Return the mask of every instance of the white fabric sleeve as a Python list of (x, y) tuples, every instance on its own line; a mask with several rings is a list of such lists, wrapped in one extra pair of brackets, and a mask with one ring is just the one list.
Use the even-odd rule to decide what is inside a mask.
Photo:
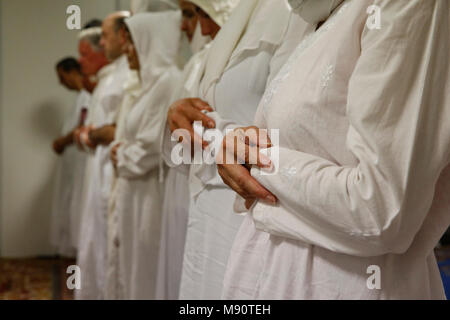
[(169, 167), (176, 170), (181, 173), (188, 175), (189, 171), (189, 164), (180, 163), (182, 164), (177, 164), (172, 161), (172, 151), (178, 143), (177, 141), (172, 141), (171, 138), (172, 135), (170, 131), (169, 126), (166, 121), (165, 127), (162, 133), (161, 138), (161, 157), (164, 163)]
[[(237, 124), (232, 120), (222, 118), (219, 113), (214, 111), (214, 112), (205, 113), (207, 116), (214, 120), (216, 125), (214, 129), (210, 129), (204, 130), (203, 137), (204, 140), (209, 142), (211, 148), (214, 148), (214, 164), (193, 165), (193, 171), (195, 175), (202, 183), (203, 187), (207, 185), (224, 187), (225, 185), (218, 173), (217, 166), (215, 163), (215, 156), (221, 147), (224, 136), (225, 137), (227, 130), (232, 130), (242, 126)], [(209, 141), (208, 137), (210, 132), (214, 131), (220, 133), (220, 140)], [(218, 135), (213, 135), (216, 137)]]
[(427, 215), (433, 200), (435, 186), (440, 174), (449, 162), (450, 130), (449, 79), (449, 38), (448, 3), (441, 1), (430, 2), (415, 0), (402, 3), (401, 11), (392, 1), (376, 1), (381, 7), (383, 14), (392, 19), (383, 19), (383, 26), (380, 30), (372, 31), (365, 29), (362, 34), (362, 53), (350, 80), (347, 104), (347, 116), (349, 124), (346, 147), (355, 155), (359, 163), (356, 167), (341, 166), (316, 156), (295, 150), (279, 148), (278, 174), (262, 175), (260, 169), (252, 168), (252, 176), (279, 198), (279, 205), (273, 206), (260, 203), (252, 212), (258, 229), (280, 236), (299, 240), (337, 252), (359, 256), (373, 256), (391, 253), (403, 254), (409, 247)]
[(163, 111), (151, 108), (145, 104), (140, 104), (137, 108), (148, 107), (145, 111), (140, 114), (140, 121), (139, 128), (135, 131), (137, 132), (132, 141), (124, 139), (117, 151), (117, 159), (118, 157), (117, 170), (118, 176), (128, 179), (138, 178), (146, 174), (150, 171), (159, 167), (161, 157), (160, 146), (160, 140), (163, 124)]
[(128, 179), (134, 179), (145, 175), (152, 169), (159, 167), (159, 154), (154, 147), (144, 141), (140, 140), (131, 143), (126, 141), (118, 148), (117, 153), (118, 162), (117, 167), (118, 176)]

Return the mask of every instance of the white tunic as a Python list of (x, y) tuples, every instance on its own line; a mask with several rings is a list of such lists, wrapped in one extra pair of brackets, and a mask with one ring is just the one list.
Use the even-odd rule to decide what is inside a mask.
[[(156, 294), (155, 298), (162, 300), (176, 300), (179, 296), (179, 292), (187, 225), (189, 208), (188, 169), (185, 165), (176, 167), (167, 168), (167, 175), (165, 179), (165, 187), (162, 211), (162, 220), (158, 270), (157, 275)], [(201, 67), (204, 62), (208, 46), (193, 56), (184, 69), (179, 82), (179, 87), (173, 97), (170, 101), (175, 101), (179, 99), (190, 97), (192, 91), (197, 91), (192, 86), (198, 83), (198, 78), (201, 74)], [(197, 31), (192, 42), (198, 42), (195, 38), (202, 37)], [(170, 150), (167, 150), (167, 156), (170, 156)], [(166, 162), (170, 165), (170, 160)]]
[[(76, 240), (73, 238), (79, 229), (79, 220), (80, 212), (71, 210), (72, 203), (78, 202), (80, 200), (74, 196), (80, 194), (79, 190), (82, 186), (76, 177), (83, 174), (85, 158), (83, 153), (78, 152), (75, 146), (68, 146), (58, 161), (55, 177), (55, 181), (52, 208), (52, 220), (51, 243), (57, 250), (58, 254), (63, 256), (74, 257), (76, 254)], [(77, 95), (76, 103), (64, 123), (61, 135), (65, 136), (78, 126), (81, 118), (82, 110), (88, 107), (90, 98), (90, 94), (83, 89)]]
[(142, 92), (125, 116), (123, 135), (120, 139), (121, 144), (117, 152), (117, 177), (114, 214), (118, 219), (118, 231), (114, 243), (118, 247), (119, 263), (119, 280), (124, 299), (155, 299), (156, 273), (158, 262), (164, 185), (160, 180), (160, 139), (164, 126), (171, 93), (174, 89), (180, 74), (176, 66), (176, 62), (180, 41), (180, 33), (181, 13), (173, 11), (161, 13), (148, 13), (134, 16), (127, 22), (137, 50), (141, 67)]
[[(236, 236), (226, 275), (223, 297), (227, 299), (441, 299), (445, 297), (433, 249), (450, 222), (450, 170), (449, 165), (450, 127), (449, 74), (449, 4), (447, 0), (426, 1), (418, 0), (347, 0), (317, 32), (301, 44), (267, 91), (256, 116), (256, 126), (280, 131), (279, 161), (272, 157), (278, 168), (277, 174), (262, 175), (259, 169), (252, 169), (252, 175), (279, 198), (279, 203), (273, 206), (259, 202), (253, 208)], [(373, 3), (381, 8), (381, 29), (370, 29), (366, 24), (368, 16), (365, 10)]]
[[(110, 159), (110, 146), (98, 146), (93, 154), (91, 153), (87, 161), (84, 182), (82, 205), (82, 217), (79, 250), (77, 258), (77, 263), (82, 272), (81, 283), (81, 289), (76, 292), (77, 299), (104, 299), (106, 267), (108, 203), (110, 194), (113, 169)], [(100, 80), (94, 92), (86, 125), (92, 125), (97, 128), (114, 123), (123, 97), (123, 84), (127, 76), (128, 66), (125, 57), (122, 57), (101, 69), (98, 75)]]
[[(112, 184), (108, 208), (108, 228), (107, 261), (108, 267), (106, 271), (106, 290), (105, 297), (109, 300), (119, 300), (125, 298), (123, 283), (120, 276), (120, 265), (119, 246), (117, 243), (120, 230), (118, 212), (115, 208), (117, 202), (117, 173), (115, 173), (112, 180)], [(115, 140), (111, 143), (112, 146), (122, 142), (125, 138), (125, 131), (127, 116), (136, 101), (142, 93), (142, 86), (137, 72), (130, 70), (128, 79), (124, 84), (124, 97), (118, 115), (115, 133)]]
[[(200, 97), (208, 102), (215, 110), (214, 115), (219, 129), (224, 131), (228, 124), (248, 125), (252, 123), (256, 109), (265, 90), (267, 80), (277, 72), (306, 30), (306, 24), (298, 18), (293, 16), (284, 2), (258, 1), (251, 10), (248, 20), (240, 20), (238, 16), (252, 4), (244, 0), (236, 10), (238, 14), (230, 18), (215, 40), (226, 38), (232, 34), (226, 26), (242, 23), (246, 26), (232, 49), (224, 70), (212, 87), (208, 88), (209, 80), (215, 77), (214, 73), (207, 73), (200, 86)], [(188, 226), (185, 247), (180, 295), (180, 299), (217, 299), (221, 297), (223, 278), (232, 242), (244, 217), (233, 214), (234, 193), (222, 182), (217, 174), (215, 166), (198, 166), (192, 165), (190, 171), (190, 190), (191, 194)], [(269, 19), (285, 24), (283, 28), (278, 28), (278, 34), (271, 40), (258, 37), (274, 28)], [(213, 60), (208, 62), (206, 68), (210, 67), (214, 62), (214, 43), (209, 53)]]

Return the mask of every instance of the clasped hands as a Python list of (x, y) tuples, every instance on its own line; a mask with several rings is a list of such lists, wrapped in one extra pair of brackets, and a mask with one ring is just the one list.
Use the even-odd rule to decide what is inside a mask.
[[(270, 168), (273, 164), (269, 158), (260, 153), (260, 149), (264, 149), (272, 147), (270, 139), (265, 131), (253, 126), (252, 127), (238, 128), (227, 134), (223, 140), (219, 151), (216, 157), (218, 171), (223, 181), (232, 189), (245, 199), (246, 208), (249, 209), (257, 199), (258, 199), (274, 204), (277, 202), (277, 198), (269, 191), (260, 184), (256, 179), (252, 177), (250, 171), (253, 165), (263, 168)], [(204, 127), (210, 129), (215, 128), (215, 121), (211, 118), (207, 116), (204, 112), (212, 112), (213, 110), (206, 102), (199, 99), (183, 99), (176, 102), (169, 108), (167, 120), (171, 133), (178, 129), (183, 129), (189, 131), (191, 144), (199, 143), (205, 149), (209, 144), (205, 141), (194, 132), (193, 123), (196, 121), (201, 121)]]
[(76, 129), (75, 128), (74, 135), (74, 140), (76, 144), (80, 150), (84, 150), (84, 146), (87, 146), (92, 149), (95, 149), (97, 145), (92, 141), (89, 139), (89, 135), (90, 131), (94, 130), (94, 126), (83, 126)]
[(116, 127), (114, 123), (109, 125), (105, 125), (99, 128), (95, 128), (92, 126), (84, 126), (79, 128), (75, 130), (74, 135), (74, 139), (79, 148), (83, 150), (83, 144), (94, 150), (98, 145), (102, 145), (107, 146), (114, 140)]

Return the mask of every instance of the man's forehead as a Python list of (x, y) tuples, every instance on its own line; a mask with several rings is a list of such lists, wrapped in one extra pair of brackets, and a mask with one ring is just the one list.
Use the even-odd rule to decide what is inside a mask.
[(102, 24), (102, 30), (103, 32), (108, 31), (113, 27), (115, 19), (113, 18), (108, 18), (104, 20)]

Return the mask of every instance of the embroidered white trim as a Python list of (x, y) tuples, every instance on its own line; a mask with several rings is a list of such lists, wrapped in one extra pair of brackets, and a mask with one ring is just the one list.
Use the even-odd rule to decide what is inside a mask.
[(282, 83), (289, 77), (294, 63), (296, 63), (303, 53), (308, 48), (323, 34), (331, 29), (335, 24), (337, 19), (348, 7), (351, 1), (349, 0), (340, 7), (337, 12), (324, 23), (324, 25), (315, 32), (309, 35), (300, 43), (286, 63), (281, 69), (278, 74), (271, 82), (263, 97), (262, 102), (262, 106), (264, 113), (267, 113), (269, 105), (272, 100), (274, 95), (279, 88)]

